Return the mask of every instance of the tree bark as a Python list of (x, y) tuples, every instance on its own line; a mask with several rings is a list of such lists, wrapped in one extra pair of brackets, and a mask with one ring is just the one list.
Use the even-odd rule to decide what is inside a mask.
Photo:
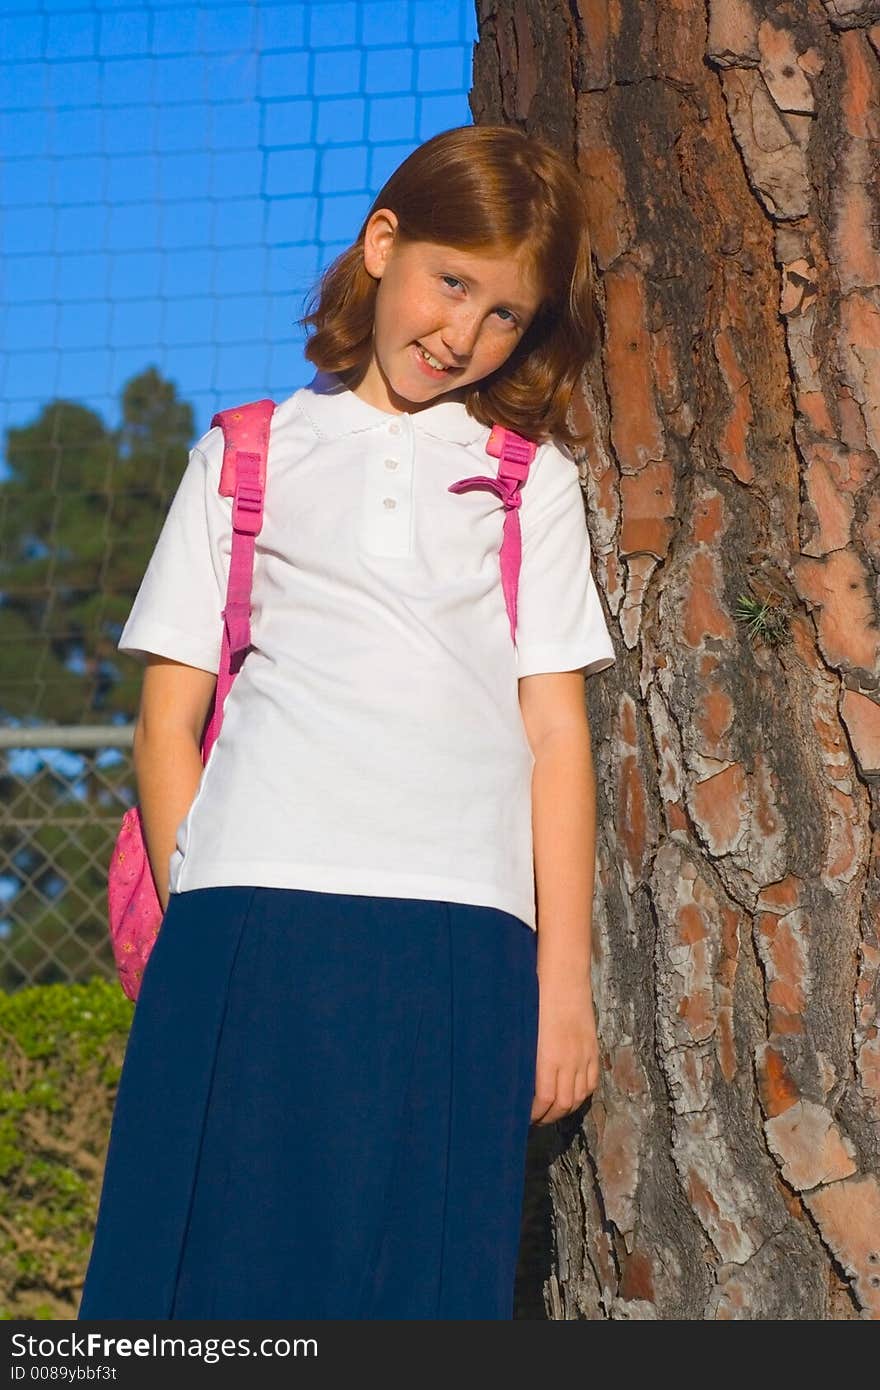
[(603, 1061), (601, 1084), (549, 1171), (555, 1241), (544, 1294), (550, 1318), (837, 1319), (880, 1317), (880, 872), (880, 169), (880, 3), (832, 0), (481, 0), (471, 105), (475, 123), (509, 123), (550, 139), (578, 163), (592, 232), (603, 343), (572, 412), (591, 440), (582, 465), (596, 573), (619, 654), (615, 668), (587, 684), (599, 787), (594, 973)]

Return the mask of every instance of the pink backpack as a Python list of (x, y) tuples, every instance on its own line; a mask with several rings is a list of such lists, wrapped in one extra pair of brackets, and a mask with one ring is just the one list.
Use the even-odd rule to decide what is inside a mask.
[[(224, 429), (224, 455), (219, 486), (220, 495), (233, 497), (231, 558), (226, 600), (220, 665), (211, 714), (205, 726), (201, 746), (202, 764), (206, 763), (221, 726), (225, 700), (250, 645), (251, 592), (256, 535), (261, 531), (270, 427), (275, 402), (265, 399), (216, 413), (211, 423)], [(139, 805), (132, 806), (123, 815), (108, 871), (109, 930), (118, 974), (125, 994), (135, 1002), (150, 952), (159, 931), (163, 916), (147, 854)], [(500, 559), (502, 583), (512, 639), (516, 640), (517, 587), (521, 560), (520, 494), (538, 445), (504, 427), (495, 424), (485, 447), (490, 455), (500, 459), (497, 476), (473, 476), (452, 484), (448, 491), (459, 493), (483, 487), (496, 493), (504, 502), (505, 514)]]

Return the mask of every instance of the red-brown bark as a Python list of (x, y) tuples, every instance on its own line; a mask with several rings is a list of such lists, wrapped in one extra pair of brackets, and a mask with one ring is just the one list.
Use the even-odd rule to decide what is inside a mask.
[(877, 1318), (880, 1314), (880, 620), (880, 63), (880, 4), (843, 0), (481, 0), (471, 107), (475, 122), (507, 122), (552, 139), (578, 162), (593, 236), (603, 343), (575, 404), (576, 424), (591, 436), (582, 463), (596, 571), (619, 652), (616, 667), (587, 684), (601, 798), (595, 913), (595, 982), (605, 1071), (580, 1127), (550, 1169), (556, 1239), (545, 1293), (549, 1316), (560, 1318)]

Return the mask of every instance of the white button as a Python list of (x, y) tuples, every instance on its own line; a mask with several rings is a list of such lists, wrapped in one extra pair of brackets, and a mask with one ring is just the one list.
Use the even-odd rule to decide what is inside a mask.
[(400, 426), (395, 422), (391, 422), (388, 427), (390, 434), (399, 434), (400, 430)]
[(392, 509), (396, 507), (396, 499), (387, 497), (384, 500), (384, 506), (389, 509)]
[(390, 470), (395, 470), (398, 466), (398, 460), (393, 458), (385, 458), (385, 467)]

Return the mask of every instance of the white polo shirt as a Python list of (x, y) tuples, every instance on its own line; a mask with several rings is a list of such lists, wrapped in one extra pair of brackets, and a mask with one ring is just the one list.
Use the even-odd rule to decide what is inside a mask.
[[(531, 817), (531, 754), (518, 702), (517, 678), (536, 672), (604, 670), (616, 659), (590, 569), (590, 546), (577, 467), (569, 452), (551, 442), (540, 446), (521, 496), (523, 551), (514, 649), (501, 584), (499, 553), (505, 512), (492, 491), (448, 492), (451, 483), (476, 474), (495, 476), (499, 462), (484, 451), (489, 432), (458, 401), (442, 400), (414, 413), (390, 414), (361, 400), (334, 375), (320, 373), (279, 405), (272, 419), (263, 527), (256, 539), (251, 644), (226, 701), (223, 722), (168, 864), (170, 892), (222, 885), (251, 885), (447, 901), (495, 907), (536, 928)], [(218, 671), (231, 540), (231, 498), (218, 496), (223, 432), (215, 426), (194, 447), (117, 647), (135, 657), (153, 652), (214, 673)]]

